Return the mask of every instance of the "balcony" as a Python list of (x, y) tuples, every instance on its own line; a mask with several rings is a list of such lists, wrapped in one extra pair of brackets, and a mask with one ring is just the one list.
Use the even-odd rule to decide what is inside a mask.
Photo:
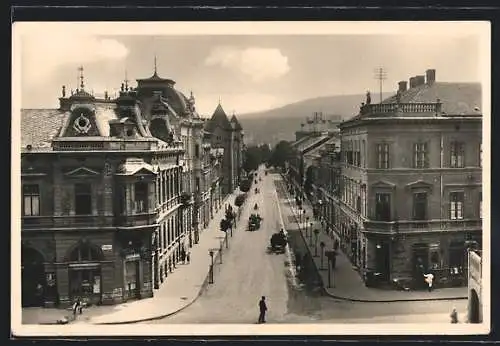
[(65, 228), (99, 227), (114, 227), (114, 216), (98, 216), (94, 215), (76, 216), (68, 216), (49, 216), (27, 217), (22, 217), (22, 229), (39, 229), (56, 227)]
[(437, 220), (415, 221), (392, 221), (388, 222), (380, 221), (374, 221), (372, 220), (364, 222), (364, 228), (370, 232), (391, 234), (400, 233), (407, 233), (423, 231), (427, 232), (440, 231), (474, 231), (482, 228), (482, 220), (474, 219), (467, 219), (465, 220)]
[(127, 215), (120, 215), (115, 218), (115, 225), (118, 227), (138, 227), (152, 225), (156, 224), (157, 213), (153, 212), (148, 212), (144, 213), (140, 213)]
[(428, 113), (437, 114), (441, 113), (441, 103), (382, 103), (380, 104), (371, 104), (362, 106), (360, 113), (362, 115), (380, 115), (386, 114), (388, 115), (396, 113)]

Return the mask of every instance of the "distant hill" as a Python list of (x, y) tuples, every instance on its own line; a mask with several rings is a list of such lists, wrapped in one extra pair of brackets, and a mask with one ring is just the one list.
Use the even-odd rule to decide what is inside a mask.
[[(323, 112), (323, 117), (328, 119), (332, 116), (339, 116), (346, 120), (358, 113), (360, 104), (365, 101), (366, 97), (363, 93), (359, 95), (339, 95), (327, 96), (309, 99), (286, 105), (282, 107), (264, 111), (240, 114), (238, 117), (245, 133), (245, 144), (271, 143), (273, 145), (282, 140), (295, 140), (295, 131), (301, 130), (300, 124), (305, 122), (307, 117), (311, 117), (313, 112)], [(383, 98), (389, 97), (393, 93), (384, 93)], [(379, 98), (374, 95), (377, 100)]]

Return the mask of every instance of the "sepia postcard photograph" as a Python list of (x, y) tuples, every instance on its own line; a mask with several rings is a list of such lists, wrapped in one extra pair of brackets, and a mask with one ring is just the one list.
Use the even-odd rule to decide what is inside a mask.
[(13, 25), (12, 87), (11, 324), (15, 336), (66, 336), (445, 335), (489, 334), (490, 328), (490, 147), (491, 95), (490, 26), (488, 22), (442, 22), (18, 22)]

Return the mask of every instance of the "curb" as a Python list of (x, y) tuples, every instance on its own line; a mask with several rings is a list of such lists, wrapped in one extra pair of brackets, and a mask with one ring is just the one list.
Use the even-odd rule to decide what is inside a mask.
[[(96, 325), (116, 325), (131, 324), (156, 320), (162, 319), (176, 314), (191, 306), (204, 292), (208, 285), (209, 278), (210, 272), (208, 272), (203, 282), (197, 295), (188, 303), (182, 307), (174, 311), (164, 314), (157, 316), (139, 319), (131, 321), (125, 321), (97, 323), (90, 323)], [(221, 203), (223, 205), (228, 201), (231, 196), (227, 196)]]
[[(354, 302), (374, 303), (389, 302), (406, 302), (429, 301), (438, 301), (461, 300), (465, 300), (469, 298), (467, 296), (453, 297), (418, 298), (398, 299), (390, 299), (378, 300), (362, 299), (352, 298), (339, 296), (331, 293), (324, 286), (323, 279), (315, 261), (313, 260), (313, 264), (317, 271), (322, 284), (322, 292), (327, 296), (339, 300)], [(311, 250), (307, 243), (306, 239), (305, 239), (297, 217), (296, 213), (294, 213), (292, 208), (288, 193), (285, 188), (285, 194), (290, 206), (295, 221), (299, 227), (299, 231), (302, 239), (306, 245), (309, 253), (311, 255)], [(282, 175), (281, 178), (284, 179)]]

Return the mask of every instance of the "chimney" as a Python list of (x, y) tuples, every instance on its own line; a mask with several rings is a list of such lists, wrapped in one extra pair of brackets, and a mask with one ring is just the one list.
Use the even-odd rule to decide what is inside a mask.
[(407, 81), (402, 81), (398, 82), (398, 92), (405, 92), (407, 89)]
[(428, 85), (432, 85), (435, 81), (436, 75), (436, 70), (434, 69), (428, 69), (426, 72), (426, 82)]
[(416, 79), (416, 86), (420, 86), (425, 84), (425, 76), (423, 75), (419, 75), (415, 77)]
[(416, 77), (410, 77), (409, 81), (410, 87), (411, 88), (417, 87), (416, 86), (417, 84)]

